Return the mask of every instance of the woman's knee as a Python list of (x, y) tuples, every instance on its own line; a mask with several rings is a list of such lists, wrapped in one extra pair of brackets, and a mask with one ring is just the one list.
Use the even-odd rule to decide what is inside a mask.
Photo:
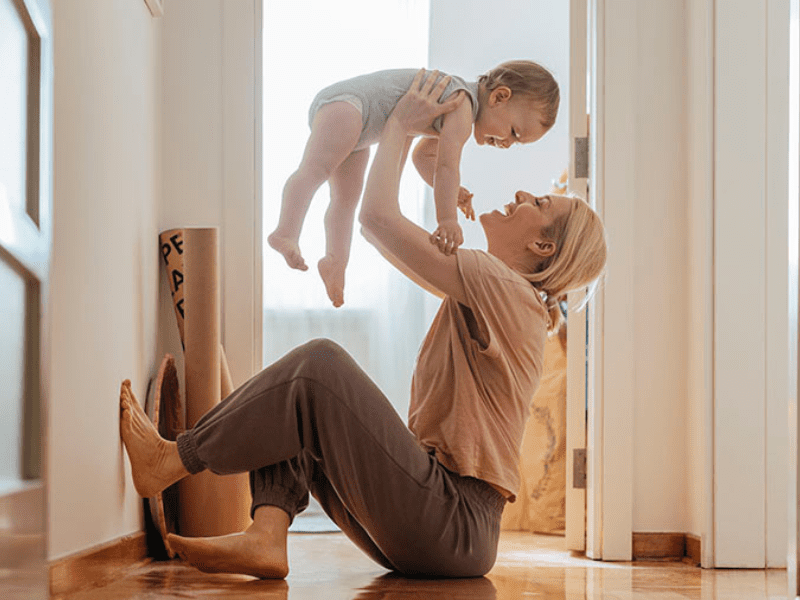
[(342, 353), (347, 354), (345, 350), (336, 342), (328, 338), (319, 338), (314, 338), (301, 346), (311, 355), (316, 356), (326, 356), (342, 354)]
[(299, 348), (302, 352), (305, 358), (305, 364), (307, 368), (312, 370), (316, 373), (321, 372), (338, 372), (343, 366), (352, 363), (352, 359), (346, 350), (337, 343), (330, 339), (326, 338), (318, 338), (310, 340)]
[(472, 556), (450, 557), (445, 554), (421, 552), (415, 556), (396, 561), (398, 572), (410, 577), (463, 578), (481, 577), (487, 574), (494, 565), (496, 556)]

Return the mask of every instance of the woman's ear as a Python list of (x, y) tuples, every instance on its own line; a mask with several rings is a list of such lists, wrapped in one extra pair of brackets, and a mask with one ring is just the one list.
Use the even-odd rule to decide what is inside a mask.
[(489, 97), (489, 102), (490, 106), (493, 106), (507, 102), (511, 99), (512, 92), (508, 86), (500, 85), (491, 91)]
[(556, 249), (556, 245), (553, 241), (547, 240), (537, 240), (528, 244), (527, 248), (536, 255), (544, 258), (552, 256)]

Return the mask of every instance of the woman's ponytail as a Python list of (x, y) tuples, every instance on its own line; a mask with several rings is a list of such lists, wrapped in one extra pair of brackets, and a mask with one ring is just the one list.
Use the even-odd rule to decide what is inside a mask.
[(548, 331), (555, 331), (563, 318), (560, 310), (559, 301), (566, 293), (586, 287), (590, 288), (580, 308), (588, 301), (605, 269), (607, 250), (605, 230), (599, 217), (586, 202), (577, 197), (569, 197), (572, 201), (572, 206), (568, 216), (556, 219), (550, 231), (546, 232), (546, 237), (556, 242), (556, 252), (541, 264), (536, 272), (522, 275), (541, 293), (546, 304), (549, 320)]
[(552, 332), (558, 329), (563, 318), (563, 314), (557, 297), (554, 295), (545, 294), (545, 303), (549, 319), (547, 327), (548, 332)]

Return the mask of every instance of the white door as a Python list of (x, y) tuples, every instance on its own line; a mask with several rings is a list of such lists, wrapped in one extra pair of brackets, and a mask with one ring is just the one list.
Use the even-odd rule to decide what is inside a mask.
[[(586, 428), (588, 391), (587, 384), (588, 349), (587, 328), (587, 308), (579, 311), (569, 310), (567, 321), (567, 424), (566, 516), (565, 533), (566, 549), (584, 551), (586, 547)], [(587, 0), (570, 0), (570, 81), (569, 132), (571, 143), (570, 162), (568, 174), (568, 191), (588, 200), (588, 126), (587, 103)], [(569, 295), (568, 303), (571, 308), (581, 305), (583, 294), (579, 292)]]
[(50, 7), (47, 0), (0, 0), (0, 186), (0, 566), (0, 597), (47, 598), (45, 518), (45, 486), (43, 478), (43, 409), (46, 392), (43, 375), (46, 363), (42, 356), (49, 266), (51, 241), (51, 182), (52, 64)]
[(790, 378), (795, 393), (790, 393), (789, 400), (790, 415), (788, 445), (789, 450), (788, 497), (788, 598), (800, 597), (800, 583), (798, 576), (800, 562), (800, 479), (798, 473), (800, 462), (800, 451), (798, 443), (798, 431), (800, 427), (800, 412), (798, 408), (799, 389), (800, 355), (798, 351), (798, 340), (800, 332), (800, 315), (798, 311), (798, 299), (800, 292), (798, 273), (800, 218), (800, 0), (790, 0), (790, 13), (789, 104), (790, 108), (789, 123), (789, 181), (790, 215), (793, 221), (789, 234), (790, 246), (790, 353), (795, 363)]

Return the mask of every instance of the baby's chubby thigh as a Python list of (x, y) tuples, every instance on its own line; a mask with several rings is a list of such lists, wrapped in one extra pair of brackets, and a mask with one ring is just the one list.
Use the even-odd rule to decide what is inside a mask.
[(322, 180), (328, 180), (333, 172), (356, 148), (362, 134), (363, 124), (360, 101), (354, 96), (336, 96), (317, 106), (311, 121), (311, 130), (300, 169), (312, 169)]

